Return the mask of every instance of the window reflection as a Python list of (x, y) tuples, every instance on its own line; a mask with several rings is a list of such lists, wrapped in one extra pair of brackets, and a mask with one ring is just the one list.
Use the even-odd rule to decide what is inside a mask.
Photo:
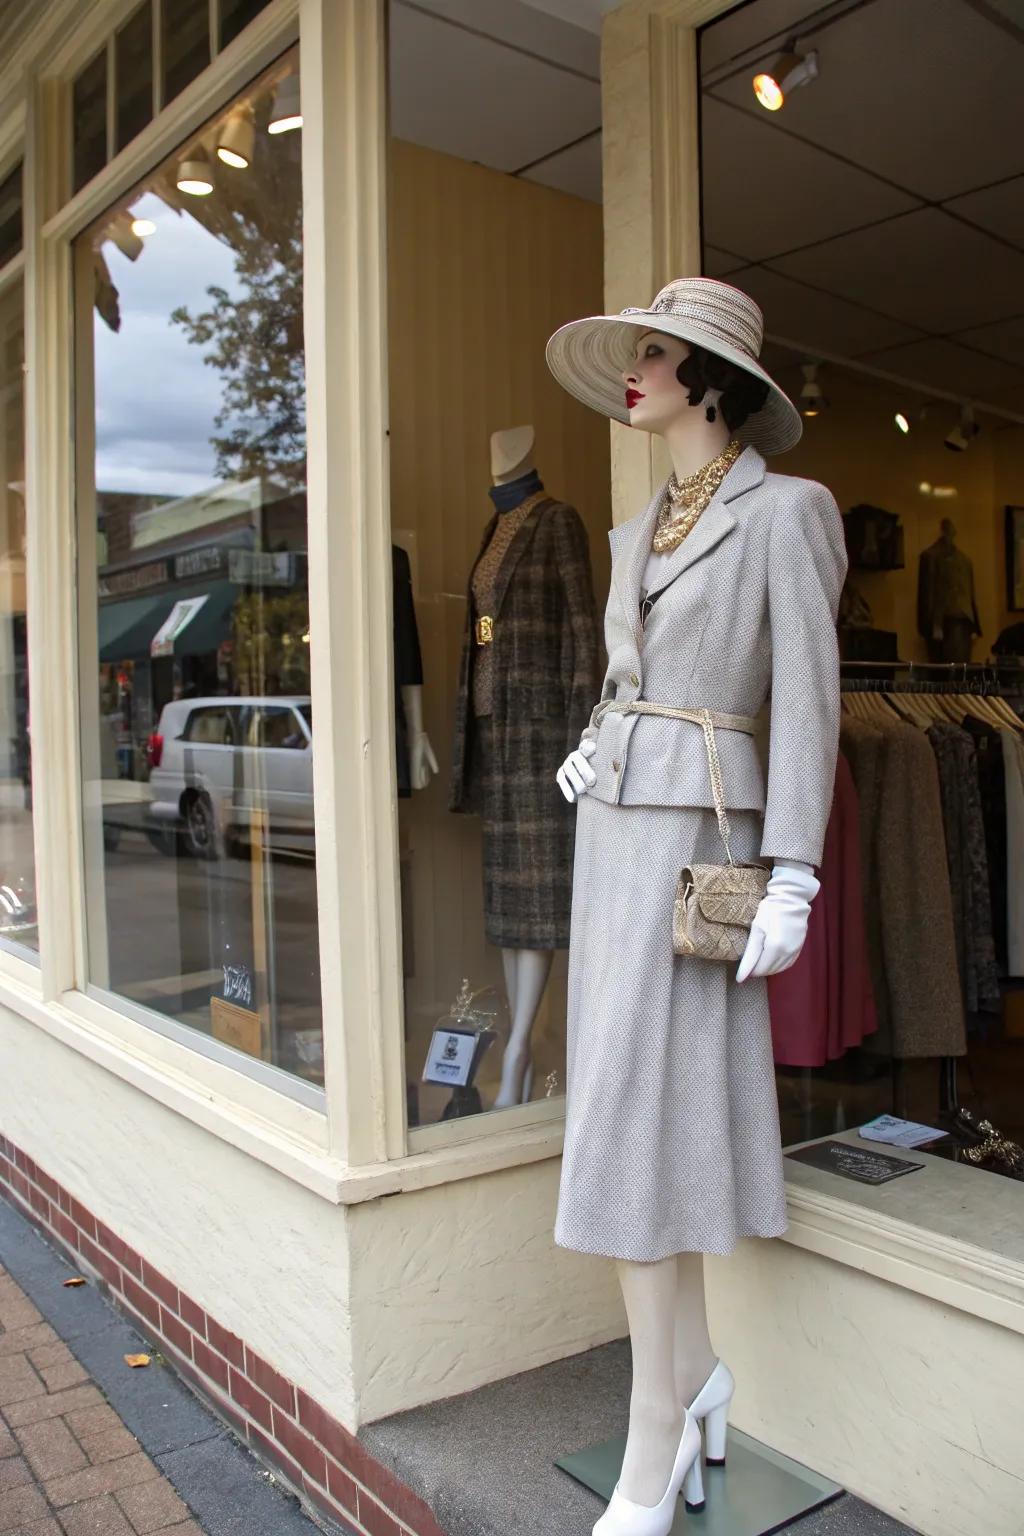
[[(323, 1079), (315, 885), (306, 527), (300, 132), (269, 133), (281, 85), (298, 86), (294, 52), (175, 154), (79, 242), (76, 278), (92, 301), (93, 323), (81, 335), (81, 375), (93, 380), (93, 475), (80, 486), (83, 550), (96, 540), (96, 568), (84, 574), (82, 645), (97, 667), (98, 695), (83, 694), (89, 953), (92, 984), (313, 1081)], [(244, 155), (220, 157), (230, 124), (246, 124)]]

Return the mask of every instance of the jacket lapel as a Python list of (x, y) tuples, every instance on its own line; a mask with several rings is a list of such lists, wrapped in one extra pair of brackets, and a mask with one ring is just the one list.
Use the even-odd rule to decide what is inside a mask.
[(553, 499), (547, 496), (543, 501), (533, 507), (517, 530), (502, 560), (494, 581), (494, 617), (499, 616), (505, 595), (515, 569), (527, 546), (533, 529), (541, 512)]
[[(728, 505), (749, 490), (764, 482), (765, 461), (754, 447), (746, 446), (692, 531), (676, 550), (663, 570), (658, 590), (663, 590), (685, 570), (713, 549), (736, 526), (737, 518)], [(613, 563), (613, 578), (640, 648), (643, 632), (639, 614), (640, 589), (658, 514), (667, 485), (666, 480), (643, 513), (612, 530), (610, 535)]]

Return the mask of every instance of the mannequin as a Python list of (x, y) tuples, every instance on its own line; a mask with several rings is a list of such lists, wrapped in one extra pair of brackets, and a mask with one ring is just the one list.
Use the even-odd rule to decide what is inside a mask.
[[(452, 810), (469, 808), (478, 781), (483, 791), (485, 891), (485, 924), (488, 938), (500, 948), (511, 1019), (495, 1109), (528, 1102), (532, 1090), (531, 1037), (552, 964), (554, 949), (568, 943), (572, 818), (550, 817), (548, 788), (551, 747), (576, 737), (593, 702), (598, 642), (585, 529), (575, 510), (547, 495), (536, 471), (532, 424), (493, 432), (490, 438), (491, 497), (495, 510), (470, 575), (468, 624), (460, 689), (464, 710), (453, 758)], [(556, 629), (537, 629), (534, 617), (538, 606)], [(550, 707), (550, 698), (564, 700), (564, 713)]]
[[(824, 487), (767, 473), (756, 445), (781, 453), (801, 435), (799, 414), (757, 362), (763, 322), (753, 301), (728, 285), (697, 277), (669, 284), (649, 308), (573, 322), (550, 339), (547, 359), (558, 380), (589, 405), (663, 439), (675, 472), (645, 512), (612, 530), (613, 580), (606, 621), (609, 666), (599, 713), (555, 775), (562, 794), (578, 806), (570, 967), (570, 1041), (566, 1137), (555, 1237), (562, 1246), (615, 1258), (630, 1333), (633, 1369), (627, 1441), (620, 1479), (594, 1536), (669, 1536), (681, 1483), (690, 1509), (704, 1506), (699, 1429), (703, 1421), (708, 1463), (724, 1463), (733, 1378), (713, 1350), (707, 1320), (702, 1253), (728, 1253), (739, 1236), (773, 1237), (785, 1229), (785, 1203), (765, 979), (795, 963), (805, 939), (831, 797), (838, 738), (839, 692), (835, 618), (846, 565), (839, 508)], [(689, 862), (723, 862), (699, 726), (631, 711), (634, 701), (716, 712), (724, 794), (737, 861), (769, 861), (772, 871), (737, 970), (726, 972), (722, 961), (672, 955), (670, 909), (679, 867)], [(749, 728), (771, 687), (768, 791), (760, 784)]]
[(951, 519), (945, 517), (940, 524), (940, 536), (922, 552), (919, 561), (918, 628), (928, 647), (928, 660), (936, 662), (968, 662), (971, 658), (972, 639), (981, 634), (974, 588), (973, 568), (970, 559), (956, 546), (956, 529)]

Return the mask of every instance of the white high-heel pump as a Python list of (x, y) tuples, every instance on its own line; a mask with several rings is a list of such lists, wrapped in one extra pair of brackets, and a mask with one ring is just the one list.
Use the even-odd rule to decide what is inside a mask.
[[(729, 1411), (736, 1383), (729, 1368), (719, 1360), (713, 1371), (689, 1407), (688, 1416), (698, 1423), (704, 1421), (706, 1442), (706, 1458), (708, 1466), (723, 1466), (725, 1462)], [(685, 1483), (685, 1497), (688, 1510), (698, 1511), (704, 1507), (704, 1492), (700, 1455), (698, 1454), (687, 1475)]]
[(698, 1421), (687, 1413), (668, 1488), (662, 1500), (655, 1506), (638, 1505), (622, 1496), (616, 1486), (606, 1511), (593, 1527), (593, 1536), (669, 1536), (675, 1517), (679, 1492), (693, 1464), (699, 1464), (701, 1439)]

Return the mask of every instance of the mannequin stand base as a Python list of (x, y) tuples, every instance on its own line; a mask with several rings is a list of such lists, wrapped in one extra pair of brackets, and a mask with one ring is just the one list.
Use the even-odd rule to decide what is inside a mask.
[[(780, 1530), (802, 1516), (842, 1495), (841, 1487), (739, 1431), (730, 1429), (727, 1444), (727, 1466), (704, 1466), (705, 1509), (689, 1514), (681, 1497), (672, 1536), (764, 1536)], [(608, 1501), (620, 1472), (625, 1441), (620, 1436), (558, 1460), (556, 1465)]]

